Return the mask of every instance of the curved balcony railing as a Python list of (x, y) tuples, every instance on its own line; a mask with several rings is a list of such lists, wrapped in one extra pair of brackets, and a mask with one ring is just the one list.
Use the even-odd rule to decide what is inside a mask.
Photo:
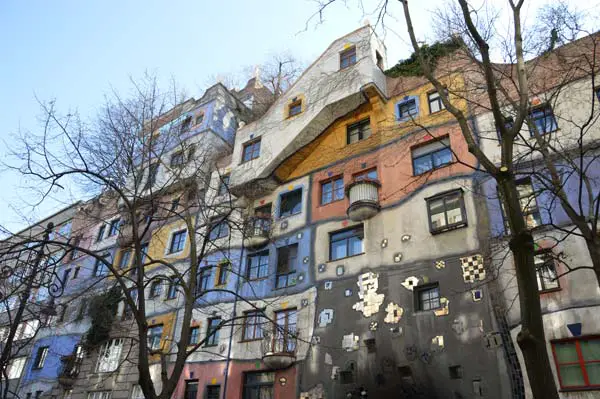
[(74, 354), (69, 355), (61, 357), (61, 364), (59, 368), (58, 378), (60, 384), (66, 387), (69, 387), (73, 385), (76, 379), (79, 374), (83, 358)]
[(362, 221), (372, 217), (378, 213), (380, 209), (379, 196), (379, 187), (381, 186), (380, 181), (368, 179), (362, 179), (350, 183), (346, 188), (346, 193), (349, 199), (349, 206), (347, 210), (348, 217), (354, 221)]
[(271, 227), (272, 221), (271, 217), (265, 216), (255, 216), (248, 219), (245, 224), (244, 233), (244, 243), (246, 247), (252, 248), (264, 245), (268, 242), (271, 232)]
[(265, 366), (271, 369), (283, 369), (289, 367), (295, 361), (296, 357), (297, 341), (298, 333), (297, 329), (294, 328), (283, 331), (277, 329), (273, 332), (264, 332), (262, 343), (262, 355)]

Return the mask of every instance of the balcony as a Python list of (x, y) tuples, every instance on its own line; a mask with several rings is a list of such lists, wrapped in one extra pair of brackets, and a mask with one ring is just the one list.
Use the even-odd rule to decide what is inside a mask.
[(246, 222), (244, 234), (244, 244), (246, 248), (258, 248), (268, 243), (270, 237), (272, 221), (270, 217), (264, 216), (254, 216)]
[(64, 387), (68, 388), (73, 386), (78, 375), (79, 374), (83, 358), (84, 357), (73, 354), (64, 356), (61, 357), (61, 365), (59, 369), (58, 378), (59, 383)]
[(378, 190), (381, 185), (379, 181), (370, 179), (362, 179), (350, 183), (346, 188), (346, 193), (349, 199), (349, 206), (347, 210), (347, 214), (350, 219), (354, 221), (363, 221), (372, 217), (378, 213), (380, 209)]
[(285, 331), (277, 330), (274, 332), (264, 332), (262, 344), (262, 359), (266, 367), (272, 370), (286, 369), (293, 364), (296, 358), (297, 338), (299, 332), (295, 329), (291, 330), (289, 329)]

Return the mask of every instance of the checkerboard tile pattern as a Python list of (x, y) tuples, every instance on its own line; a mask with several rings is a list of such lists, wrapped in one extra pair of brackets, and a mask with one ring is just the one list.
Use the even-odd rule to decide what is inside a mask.
[(483, 257), (478, 254), (474, 255), (460, 258), (463, 276), (464, 282), (467, 283), (471, 283), (484, 280), (486, 276), (486, 274), (483, 262)]

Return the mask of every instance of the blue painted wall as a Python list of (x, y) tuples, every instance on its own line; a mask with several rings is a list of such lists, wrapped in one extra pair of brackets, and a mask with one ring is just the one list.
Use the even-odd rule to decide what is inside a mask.
[[(209, 254), (205, 258), (201, 263), (201, 267), (208, 267), (217, 265), (224, 260), (230, 260), (232, 271), (229, 271), (226, 285), (217, 287), (218, 288), (235, 292), (236, 288), (237, 277), (239, 273), (239, 268), (241, 256), (241, 249), (231, 249), (230, 251), (224, 252), (220, 251)], [(234, 295), (226, 292), (212, 291), (205, 294), (196, 300), (199, 306), (226, 301), (234, 301)], [(212, 268), (210, 280), (208, 285), (209, 289), (215, 289), (217, 273), (216, 268)]]
[[(34, 344), (26, 366), (22, 381), (25, 382), (31, 382), (40, 379), (56, 379), (61, 366), (60, 358), (72, 353), (76, 344), (80, 343), (81, 337), (77, 335), (65, 335), (63, 336), (56, 336), (40, 338)], [(35, 360), (38, 348), (48, 346), (49, 348), (47, 356), (42, 369), (33, 369), (33, 364)]]

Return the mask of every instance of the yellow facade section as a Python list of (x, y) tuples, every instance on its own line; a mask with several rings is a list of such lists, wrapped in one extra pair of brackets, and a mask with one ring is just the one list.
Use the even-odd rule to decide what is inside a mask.
[[(434, 89), (431, 84), (426, 84), (403, 93), (386, 101), (377, 96), (370, 97), (370, 101), (347, 115), (337, 120), (322, 133), (312, 142), (298, 151), (279, 166), (275, 173), (278, 178), (282, 181), (292, 180), (340, 160), (368, 151), (397, 138), (421, 128), (420, 126), (434, 126), (449, 122), (454, 120), (454, 116), (445, 110), (433, 113), (429, 112), (428, 96)], [(410, 96), (418, 97), (419, 113), (414, 119), (402, 122), (396, 119), (396, 106), (399, 101)], [(371, 136), (367, 138), (351, 144), (347, 143), (347, 127), (366, 118), (370, 119)], [(452, 93), (458, 93), (463, 92), (464, 82), (461, 75), (457, 74), (442, 79)], [(450, 99), (454, 105), (466, 112), (467, 106), (466, 100), (459, 96), (451, 94)]]
[(170, 253), (170, 247), (172, 238), (174, 233), (186, 230), (186, 224), (180, 220), (179, 221), (161, 226), (153, 231), (149, 245), (148, 254), (151, 259), (163, 259), (167, 261), (173, 261), (183, 259), (188, 257), (190, 245), (189, 231), (186, 235), (184, 247), (182, 251), (174, 253)]
[[(161, 343), (160, 347), (163, 352), (172, 350), (171, 346), (176, 343), (173, 339), (174, 327), (176, 319), (176, 312), (153, 316), (147, 319), (148, 326), (150, 327), (162, 325), (163, 329), (162, 328)], [(152, 358), (156, 357), (157, 361), (159, 359), (159, 355), (153, 355)]]

